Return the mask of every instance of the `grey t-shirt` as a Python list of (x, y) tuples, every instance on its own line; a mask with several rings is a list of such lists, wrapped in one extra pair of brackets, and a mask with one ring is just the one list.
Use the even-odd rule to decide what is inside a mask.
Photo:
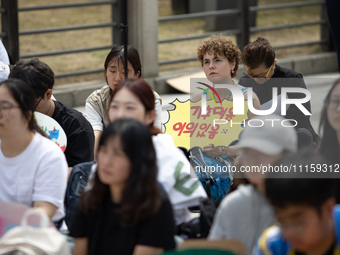
[(247, 248), (247, 254), (251, 254), (253, 248), (258, 238), (264, 230), (272, 225), (276, 222), (274, 211), (264, 196), (257, 192), (253, 185), (240, 185), (237, 190), (224, 198), (218, 208), (208, 238), (209, 240), (232, 239), (240, 240)]

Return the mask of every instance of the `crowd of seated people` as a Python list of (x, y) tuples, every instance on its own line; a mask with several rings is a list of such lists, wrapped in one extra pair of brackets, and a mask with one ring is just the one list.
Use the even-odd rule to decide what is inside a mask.
[[(86, 116), (53, 98), (54, 73), (47, 64), (35, 58), (28, 61), (19, 60), (11, 70), (8, 78), (0, 82), (0, 201), (11, 202), (42, 208), (58, 230), (69, 230), (68, 235), (74, 239), (73, 255), (94, 254), (159, 254), (175, 249), (179, 242), (180, 228), (197, 226), (192, 212), (198, 208), (204, 213), (203, 202), (210, 200), (207, 189), (198, 179), (189, 160), (175, 144), (171, 135), (162, 133), (161, 110), (162, 99), (142, 78), (142, 68), (138, 52), (133, 46), (128, 46), (128, 70), (124, 70), (124, 46), (114, 46), (108, 54), (104, 64), (107, 85), (89, 95), (85, 103)], [(340, 169), (340, 78), (334, 84), (324, 100), (320, 123), (319, 136), (312, 127), (309, 116), (304, 115), (295, 105), (289, 105), (286, 116), (281, 116), (280, 104), (275, 112), (268, 116), (259, 116), (248, 110), (247, 118), (265, 123), (258, 128), (246, 125), (233, 146), (208, 144), (201, 150), (208, 156), (214, 158), (227, 154), (234, 159), (233, 164), (239, 169), (281, 169), (282, 171), (239, 171), (235, 176), (233, 188), (211, 212), (208, 242), (219, 240), (238, 240), (244, 245), (246, 254), (340, 254), (340, 208), (336, 204), (340, 197), (336, 174)], [(306, 88), (302, 75), (277, 65), (274, 50), (267, 39), (260, 37), (246, 45), (242, 52), (232, 41), (221, 35), (213, 35), (205, 40), (197, 49), (197, 55), (207, 78), (213, 85), (226, 82), (241, 89), (246, 102), (248, 98), (248, 87), (253, 89), (253, 107), (257, 110), (268, 110), (273, 103), (272, 88), (278, 87), (277, 101), (281, 100), (281, 88), (288, 87)], [(69, 177), (78, 164), (90, 162), (88, 179), (79, 195), (79, 200), (69, 224), (65, 225), (65, 191), (70, 184)], [(64, 153), (39, 127), (34, 115), (35, 110), (51, 117), (64, 129), (68, 143)], [(228, 89), (216, 89), (222, 98), (233, 102), (232, 92)], [(238, 82), (234, 81), (242, 60), (244, 65), (244, 76)], [(287, 96), (292, 99), (301, 99), (300, 93), (291, 93)], [(298, 125), (284, 126), (280, 124), (287, 119)], [(199, 101), (202, 93), (193, 95), (192, 100)], [(302, 173), (326, 173), (315, 177)], [(310, 112), (310, 101), (302, 105)], [(275, 118), (276, 122), (264, 121)], [(292, 168), (296, 171), (283, 171)]]

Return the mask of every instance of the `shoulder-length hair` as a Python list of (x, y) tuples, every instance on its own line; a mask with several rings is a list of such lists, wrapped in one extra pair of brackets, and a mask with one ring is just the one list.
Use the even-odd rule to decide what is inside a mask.
[[(115, 96), (121, 89), (125, 88), (127, 89), (139, 99), (143, 105), (146, 113), (151, 112), (149, 111), (154, 110), (155, 106), (155, 97), (152, 90), (148, 84), (143, 80), (138, 78), (135, 78), (131, 79), (127, 79), (115, 86), (115, 88), (111, 93), (109, 104), (111, 104), (112, 101)], [(156, 135), (162, 132), (161, 131), (161, 130), (154, 126), (154, 122), (151, 122), (148, 127), (152, 135)]]
[(322, 134), (322, 138), (319, 150), (320, 154), (326, 158), (331, 163), (338, 163), (339, 161), (340, 148), (337, 137), (336, 132), (331, 126), (329, 122), (327, 114), (327, 110), (330, 98), (332, 92), (336, 86), (340, 85), (340, 79), (337, 79), (332, 87), (328, 93), (324, 101), (324, 105), (321, 114), (320, 124), (319, 129), (319, 133)]
[[(161, 201), (160, 190), (157, 181), (157, 174), (156, 155), (150, 133), (147, 127), (138, 121), (133, 119), (118, 119), (112, 123), (104, 130), (100, 139), (97, 154), (102, 146), (106, 144), (115, 137), (119, 137), (122, 144), (123, 151), (127, 156), (131, 164), (131, 171), (122, 195), (121, 203), (117, 212), (123, 225), (134, 225), (148, 216), (154, 214), (159, 210)], [(94, 179), (93, 188), (84, 195), (80, 203), (80, 207), (84, 212), (92, 211), (97, 212), (101, 210), (105, 198), (110, 200), (110, 190), (109, 185), (103, 184), (99, 178), (97, 170)], [(98, 160), (98, 166), (102, 163)]]
[[(121, 60), (124, 67), (125, 63), (125, 59), (124, 54), (125, 56), (124, 49), (124, 45), (118, 45), (113, 47), (107, 56), (105, 61), (104, 64), (104, 69), (105, 73), (104, 74), (106, 78), (106, 74), (108, 67), (112, 60), (116, 60), (117, 61)], [(128, 62), (130, 62), (134, 70), (134, 72), (135, 76), (139, 71), (139, 76), (141, 79), (142, 75), (142, 67), (139, 54), (136, 48), (135, 49), (132, 45), (128, 45), (127, 50), (127, 56)]]
[(24, 117), (28, 123), (28, 129), (33, 132), (37, 132), (46, 137), (46, 135), (41, 129), (38, 125), (34, 116), (35, 106), (36, 102), (36, 98), (34, 93), (31, 87), (23, 80), (14, 78), (10, 78), (0, 83), (0, 87), (4, 87), (8, 89), (9, 92), (18, 104), (21, 111)]

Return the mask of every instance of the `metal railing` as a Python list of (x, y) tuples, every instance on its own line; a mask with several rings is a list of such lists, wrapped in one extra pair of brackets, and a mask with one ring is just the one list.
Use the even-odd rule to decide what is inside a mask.
[[(177, 15), (163, 17), (159, 17), (158, 21), (160, 22), (176, 20), (183, 20), (195, 18), (201, 18), (217, 16), (223, 16), (238, 15), (238, 29), (219, 31), (181, 37), (162, 39), (158, 41), (159, 44), (205, 38), (215, 33), (224, 34), (232, 34), (237, 36), (237, 44), (242, 49), (250, 40), (250, 34), (256, 32), (276, 30), (289, 28), (293, 28), (317, 25), (324, 26), (321, 33), (321, 40), (316, 41), (272, 47), (275, 49), (282, 49), (320, 44), (324, 46), (323, 49), (326, 50), (330, 48), (332, 43), (328, 27), (328, 22), (325, 9), (325, 0), (313, 1), (308, 1), (288, 3), (263, 6), (249, 6), (249, 0), (239, 0), (237, 9), (220, 10)], [(274, 10), (307, 6), (314, 6), (317, 5), (322, 5), (322, 12), (321, 19), (316, 21), (271, 26), (259, 27), (250, 27), (249, 19), (249, 15), (251, 12), (255, 12), (267, 10)], [(198, 59), (195, 57), (188, 57), (179, 59), (159, 61), (159, 65), (171, 64), (192, 61)]]
[[(2, 24), (2, 33), (0, 33), (3, 43), (11, 57), (16, 60), (23, 58), (42, 57), (85, 52), (96, 51), (110, 49), (116, 44), (121, 44), (121, 38), (118, 26), (121, 20), (120, 13), (120, 0), (112, 0), (88, 2), (49, 5), (26, 7), (18, 8), (17, 0), (1, 0), (1, 5), (0, 9)], [(88, 29), (104, 28), (105, 27), (112, 27), (112, 44), (108, 45), (94, 47), (70, 49), (57, 51), (41, 52), (19, 55), (19, 36), (31, 35), (47, 33), (51, 33), (68, 31)], [(19, 31), (18, 28), (18, 12), (24, 12), (46, 10), (82, 7), (98, 6), (101, 5), (107, 5), (111, 6), (112, 16), (111, 22), (106, 23), (85, 25), (61, 27)], [(95, 73), (103, 72), (105, 69), (93, 69), (91, 70), (85, 70), (66, 73), (60, 73), (55, 75), (56, 78)]]
[[(118, 26), (121, 22), (121, 0), (115, 0), (95, 1), (76, 3), (47, 5), (18, 8), (18, 0), (1, 0), (1, 5), (0, 9), (2, 24), (2, 30), (0, 35), (7, 50), (12, 57), (17, 60), (21, 58), (43, 57), (104, 50), (112, 48), (115, 44), (122, 44), (122, 38)], [(318, 44), (323, 46), (324, 51), (330, 50), (332, 43), (327, 18), (325, 4), (325, 0), (313, 0), (263, 6), (249, 6), (249, 0), (237, 0), (237, 8), (168, 16), (158, 18), (158, 22), (162, 22), (180, 20), (185, 20), (197, 18), (218, 17), (223, 17), (233, 15), (237, 17), (236, 21), (237, 27), (227, 30), (163, 39), (158, 39), (158, 43), (160, 44), (205, 38), (214, 33), (225, 34), (232, 34), (236, 36), (238, 46), (242, 49), (250, 40), (250, 35), (257, 32), (320, 25), (322, 26), (320, 40), (294, 44), (288, 44), (274, 47), (274, 49), (280, 49), (314, 45)], [(111, 9), (111, 21), (106, 23), (58, 27), (39, 29), (19, 31), (18, 26), (18, 12), (24, 12), (82, 7), (98, 6), (101, 5), (108, 5)], [(112, 40), (110, 45), (101, 45), (85, 48), (67, 49), (55, 51), (39, 52), (19, 54), (19, 36), (42, 34), (89, 29), (96, 29), (99, 28), (111, 28), (112, 34)], [(322, 6), (321, 11), (321, 17), (319, 20), (289, 24), (282, 24), (274, 26), (270, 26), (258, 27), (250, 25), (250, 14), (260, 11), (300, 7), (304, 6)], [(103, 69), (93, 69), (91, 70), (82, 70), (66, 73), (58, 73), (54, 77), (65, 77), (103, 72)], [(184, 58), (158, 61), (158, 65), (172, 64), (197, 60), (195, 56)], [(155, 55), (158, 51), (152, 51)], [(151, 40), (157, 40), (156, 38)]]

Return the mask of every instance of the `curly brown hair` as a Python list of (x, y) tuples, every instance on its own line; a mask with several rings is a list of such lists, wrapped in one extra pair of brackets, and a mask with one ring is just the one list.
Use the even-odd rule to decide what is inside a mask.
[(203, 56), (208, 52), (214, 51), (215, 56), (217, 52), (220, 56), (225, 56), (228, 60), (228, 61), (232, 63), (234, 62), (235, 64), (234, 73), (231, 73), (231, 77), (233, 78), (237, 76), (237, 73), (238, 69), (241, 59), (241, 54), (240, 50), (236, 44), (235, 44), (229, 39), (222, 35), (212, 35), (204, 40), (203, 45), (202, 45), (197, 48), (197, 58), (201, 63), (202, 67), (203, 65)]
[(242, 55), (242, 60), (244, 64), (245, 65), (251, 69), (257, 68), (258, 67), (262, 64), (263, 64), (268, 68), (272, 65), (275, 59), (275, 52), (273, 48), (270, 44), (268, 40), (262, 37), (257, 37), (257, 39), (253, 42), (248, 43), (243, 50)]

